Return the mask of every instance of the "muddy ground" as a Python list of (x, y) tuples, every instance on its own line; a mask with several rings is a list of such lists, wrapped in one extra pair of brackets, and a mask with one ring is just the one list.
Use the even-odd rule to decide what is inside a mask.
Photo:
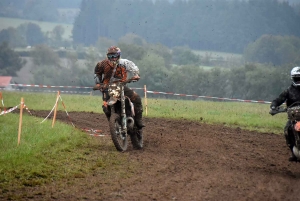
[[(108, 181), (103, 179), (102, 175), (88, 174), (81, 178), (76, 178), (76, 182), (67, 182), (61, 181), (41, 186), (24, 188), (26, 195), (22, 200), (126, 200), (130, 201), (137, 200), (181, 200), (185, 201), (192, 200), (280, 200), (300, 200), (300, 163), (288, 163), (289, 151), (285, 144), (283, 136), (269, 133), (260, 133), (233, 128), (229, 128), (222, 125), (211, 125), (183, 120), (173, 120), (149, 118), (144, 119), (146, 126), (144, 133), (144, 150), (133, 150), (130, 146), (127, 152), (130, 156), (130, 162), (137, 162), (141, 164), (138, 168), (134, 177), (122, 178), (112, 178)], [(76, 127), (81, 128), (90, 128), (102, 130), (104, 135), (109, 133), (108, 126), (100, 122), (106, 122), (105, 116), (94, 113), (74, 112), (69, 112), (69, 116)], [(63, 122), (71, 123), (65, 112), (59, 112), (57, 118)], [(46, 117), (49, 111), (34, 111), (35, 116)], [(92, 140), (104, 141), (110, 138), (90, 136)]]

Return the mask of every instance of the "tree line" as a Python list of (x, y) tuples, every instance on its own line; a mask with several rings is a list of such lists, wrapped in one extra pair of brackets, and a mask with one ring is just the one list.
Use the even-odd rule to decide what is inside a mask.
[(71, 47), (72, 45), (71, 41), (65, 40), (63, 39), (64, 29), (62, 26), (58, 25), (53, 28), (53, 30), (46, 33), (42, 32), (41, 28), (38, 24), (30, 22), (28, 23), (24, 23), (20, 25), (16, 28), (12, 27), (7, 28), (0, 31), (0, 44), (4, 42), (8, 43), (10, 47), (15, 48), (19, 47), (23, 48), (29, 46), (33, 46), (41, 44), (46, 44), (54, 48), (60, 47), (62, 46), (67, 47)]
[[(223, 97), (230, 98), (260, 100), (273, 100), (284, 89), (291, 83), (290, 76), (290, 70), (298, 63), (289, 63), (279, 66), (275, 66), (271, 64), (248, 63), (243, 65), (229, 68), (220, 67), (216, 67), (209, 69), (199, 67), (198, 63), (189, 63), (189, 57), (186, 57), (186, 64), (182, 65), (175, 65), (172, 61), (176, 55), (168, 48), (160, 44), (148, 44), (144, 46), (122, 43), (118, 44), (122, 51), (122, 57), (127, 58), (135, 62), (140, 69), (141, 78), (139, 82), (130, 84), (131, 87), (140, 87), (147, 84), (147, 89), (153, 91), (170, 92), (193, 95)], [(94, 86), (93, 72), (97, 62), (105, 56), (99, 57), (99, 53), (91, 47), (85, 59), (85, 63), (78, 63), (78, 58), (76, 53), (69, 52), (64, 59), (64, 64), (62, 64), (58, 54), (49, 47), (45, 45), (38, 45), (33, 48), (30, 55), (33, 60), (34, 66), (32, 70), (34, 80), (30, 80), (30, 84), (60, 85), (87, 86)], [(9, 48), (4, 42), (0, 48), (0, 73), (3, 75), (10, 75), (19, 70), (25, 63), (18, 57), (18, 53)], [(185, 98), (168, 95), (153, 95), (149, 94), (149, 97), (175, 98)], [(178, 49), (179, 52), (188, 51), (185, 49)], [(5, 67), (2, 63), (6, 63)]]
[[(32, 46), (31, 51), (26, 51), (26, 55), (32, 58), (34, 62), (33, 72), (34, 76), (30, 83), (35, 84), (87, 86), (94, 86), (93, 71), (97, 61), (105, 58), (105, 51), (109, 46), (118, 44), (122, 51), (122, 57), (132, 60), (139, 66), (141, 73), (141, 80), (133, 85), (140, 86), (147, 85), (149, 90), (222, 97), (248, 99), (258, 99), (271, 100), (290, 84), (289, 74), (292, 67), (300, 65), (300, 40), (296, 33), (293, 37), (286, 32), (292, 33), (300, 27), (290, 28), (291, 24), (287, 23), (286, 18), (290, 18), (292, 23), (298, 17), (288, 4), (275, 1), (267, 0), (260, 4), (258, 0), (252, 0), (245, 2), (235, 1), (227, 2), (211, 1), (210, 7), (207, 0), (197, 1), (185, 1), (175, 0), (173, 4), (163, 0), (159, 0), (154, 3), (148, 0), (132, 0), (126, 1), (126, 5), (118, 0), (112, 0), (109, 6), (105, 7), (108, 2), (91, 0), (87, 1), (83, 0), (81, 6), (82, 12), (74, 24), (73, 37), (73, 42), (62, 40), (63, 29), (59, 26), (55, 27), (52, 32), (42, 33), (41, 29), (37, 24), (31, 23), (23, 24), (16, 28), (11, 27), (0, 31), (0, 75), (8, 75), (13, 76), (25, 63), (20, 57), (20, 51), (16, 52), (10, 48)], [(211, 55), (200, 56), (191, 49), (190, 44), (199, 44), (193, 36), (200, 38), (198, 32), (203, 34), (199, 28), (198, 23), (203, 23), (212, 19), (205, 20), (199, 17), (210, 16), (209, 11), (203, 16), (195, 11), (205, 11), (195, 5), (203, 5), (204, 1), (212, 11), (220, 11), (215, 15), (226, 16), (226, 10), (221, 9), (229, 5), (232, 12), (248, 6), (258, 9), (254, 19), (258, 19), (256, 15), (263, 12), (262, 16), (273, 16), (268, 20), (277, 18), (262, 8), (285, 12), (289, 10), (292, 15), (283, 17), (277, 26), (281, 34), (269, 34), (257, 35), (249, 41), (244, 39), (244, 45), (239, 44), (239, 39), (234, 31), (231, 36), (220, 35), (234, 45), (241, 45), (243, 52), (243, 59), (238, 60), (219, 57), (217, 61), (211, 59)], [(138, 32), (121, 35), (135, 29), (136, 19), (143, 20), (147, 13), (155, 10), (150, 9), (162, 9), (154, 15), (156, 26), (152, 26), (154, 22), (149, 15), (146, 21), (150, 26), (138, 25), (147, 28), (149, 32)], [(193, 14), (196, 18), (191, 17), (192, 13), (182, 13), (178, 10), (176, 19), (190, 17), (189, 24), (182, 20), (165, 30), (168, 25), (172, 25), (172, 19), (174, 9), (168, 10), (169, 5), (181, 7), (184, 11), (188, 5), (194, 10)], [(72, 51), (64, 51), (62, 55), (52, 49), (62, 47), (78, 47)], [(102, 15), (109, 14), (114, 7), (117, 16), (111, 16), (103, 22)], [(131, 21), (125, 20), (119, 15), (119, 11), (124, 14), (132, 12)], [(84, 51), (84, 63), (78, 63), (78, 51)], [(201, 49), (209, 46), (214, 48), (206, 37)], [(260, 20), (269, 22), (271, 27), (266, 26), (268, 31), (273, 30), (275, 25), (266, 19)], [(261, 34), (266, 31), (259, 22), (253, 25), (261, 28)], [(63, 56), (66, 62), (62, 65), (60, 56)], [(242, 33), (243, 29), (235, 29), (236, 32)], [(185, 42), (180, 42), (179, 37), (184, 38)], [(174, 42), (172, 37), (177, 37), (178, 41)], [(200, 66), (213, 66), (209, 69)], [(194, 31), (188, 28), (192, 24)], [(286, 29), (280, 29), (285, 23)], [(167, 95), (160, 95), (169, 98), (174, 98)], [(226, 49), (226, 44), (219, 45)], [(200, 22), (192, 21), (200, 18)], [(124, 5), (120, 11), (119, 5)], [(84, 42), (79, 38), (84, 36)], [(147, 10), (143, 5), (148, 4)], [(263, 7), (256, 8), (257, 4)], [(215, 44), (219, 43), (216, 37)], [(219, 32), (223, 29), (215, 29)], [(192, 33), (186, 33), (189, 29)], [(179, 29), (173, 30), (174, 26)], [(90, 13), (95, 15), (90, 17)], [(99, 24), (94, 24), (96, 20)], [(122, 26), (118, 23), (123, 22)], [(137, 8), (141, 9), (136, 12)]]
[(74, 23), (71, 21), (65, 16), (59, 14), (59, 9), (78, 9), (80, 4), (81, 0), (50, 0), (52, 1), (46, 0), (29, 0), (31, 1), (25, 0), (1, 0), (0, 5), (0, 17), (20, 18), (23, 19), (40, 21), (53, 22)]
[(73, 39), (75, 43), (87, 46), (95, 43), (100, 36), (116, 40), (128, 33), (133, 33), (142, 37), (147, 41), (151, 43), (160, 43), (169, 47), (180, 46), (187, 46), (193, 49), (201, 49), (228, 52), (236, 52), (241, 53), (248, 44), (256, 40), (264, 34), (273, 35), (289, 35), (300, 36), (300, 25), (299, 27), (300, 15), (286, 2), (279, 2), (275, 0), (224, 1), (218, 0), (176, 0), (172, 3), (166, 0), (158, 0), (154, 2), (150, 0), (130, 0), (126, 1), (120, 0), (82, 0), (81, 7), (81, 11), (74, 23), (73, 34)]

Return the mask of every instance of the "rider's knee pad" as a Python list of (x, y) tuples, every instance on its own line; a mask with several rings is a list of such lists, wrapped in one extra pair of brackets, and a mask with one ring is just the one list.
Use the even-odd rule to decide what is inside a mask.
[(284, 135), (287, 136), (289, 135), (288, 129), (284, 129)]
[(103, 104), (102, 108), (104, 113), (108, 116), (110, 116), (110, 112), (111, 113), (108, 107), (109, 106), (104, 106)]

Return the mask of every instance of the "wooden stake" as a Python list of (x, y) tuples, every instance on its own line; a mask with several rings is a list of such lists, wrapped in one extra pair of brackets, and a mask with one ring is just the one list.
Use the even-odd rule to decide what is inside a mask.
[(22, 117), (24, 104), (24, 100), (22, 96), (21, 100), (20, 113), (19, 125), (18, 136), (18, 146), (20, 143), (21, 136), (22, 124)]
[(57, 112), (58, 102), (60, 94), (60, 91), (58, 91), (57, 96), (55, 108), (54, 113), (52, 124), (52, 128), (53, 128), (56, 120), (56, 116)]
[(144, 85), (144, 89), (145, 99), (145, 109), (146, 117), (148, 113), (147, 108), (148, 108), (147, 105), (147, 92), (146, 85)]

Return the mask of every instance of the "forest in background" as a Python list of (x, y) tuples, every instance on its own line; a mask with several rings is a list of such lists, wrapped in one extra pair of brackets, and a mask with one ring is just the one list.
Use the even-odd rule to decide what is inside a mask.
[(100, 36), (116, 40), (128, 33), (133, 33), (140, 36), (150, 43), (160, 43), (169, 47), (180, 46), (188, 46), (189, 48), (216, 51), (242, 53), (247, 45), (265, 34), (276, 35), (292, 35), (298, 37), (300, 36), (300, 16), (293, 7), (286, 2), (279, 2), (275, 0), (225, 1), (219, 0), (188, 0), (190, 1), (177, 0), (172, 3), (166, 0), (159, 0), (154, 3), (150, 0), (113, 0), (109, 1), (103, 0), (82, 0), (81, 7), (81, 11), (74, 23), (73, 36), (74, 43), (88, 45), (94, 44)]
[(23, 0), (2, 0), (0, 3), (0, 16), (51, 22), (69, 23), (74, 25), (73, 32), (73, 40), (75, 44), (87, 46), (95, 44), (99, 37), (104, 37), (115, 40), (129, 33), (138, 35), (150, 43), (160, 43), (171, 48), (175, 46), (187, 46), (192, 49), (218, 51), (239, 53), (243, 53), (245, 47), (251, 42), (253, 42), (265, 34), (274, 35), (292, 35), (298, 37), (300, 36), (300, 3), (289, 4), (288, 1), (266, 0), (251, 0), (247, 1), (233, 0), (175, 0), (171, 2), (167, 0), (90, 0), (67, 0), (63, 1), (55, 0), (33, 0), (29, 1)]
[[(81, 13), (75, 20), (73, 32), (73, 41), (66, 40), (61, 36), (65, 33), (63, 27), (58, 25), (45, 34), (37, 23), (27, 23), (1, 30), (0, 35), (1, 50), (0, 55), (0, 75), (9, 75), (14, 76), (26, 62), (10, 58), (20, 57), (32, 60), (31, 70), (33, 76), (29, 84), (65, 85), (82, 86), (94, 86), (93, 71), (97, 61), (104, 58), (107, 47), (117, 44), (122, 49), (122, 57), (132, 60), (139, 66), (141, 73), (141, 80), (131, 86), (141, 86), (146, 84), (149, 90), (222, 97), (246, 99), (258, 99), (271, 100), (291, 83), (289, 76), (291, 68), (300, 64), (300, 36), (287, 34), (287, 32), (298, 31), (299, 26), (293, 27), (294, 21), (299, 19), (296, 9), (288, 4), (270, 0), (263, 4), (256, 0), (252, 0), (248, 2), (233, 1), (229, 2), (217, 1), (212, 1), (210, 9), (220, 11), (214, 19), (219, 23), (220, 28), (228, 26), (227, 21), (218, 20), (220, 16), (226, 16), (239, 21), (238, 16), (227, 15), (227, 6), (235, 6), (237, 12), (242, 12), (238, 9), (247, 5), (260, 6), (259, 13), (267, 19), (260, 18), (264, 23), (277, 18), (284, 11), (283, 18), (275, 23), (279, 28), (266, 26), (264, 30), (258, 29), (262, 34), (244, 44), (242, 53), (244, 57), (227, 57), (223, 56), (213, 57), (210, 50), (214, 50), (213, 46), (207, 49), (203, 48), (198, 49), (186, 44), (166, 44), (165, 41), (153, 41), (144, 34), (132, 33), (132, 28), (122, 34), (123, 29), (117, 24), (126, 18), (105, 15), (105, 12), (117, 13), (111, 8), (117, 9), (117, 5), (122, 5), (121, 14), (133, 13), (127, 21), (126, 26), (145, 27), (139, 23), (146, 14), (142, 16), (143, 10), (126, 10), (126, 8), (136, 8), (146, 2), (153, 10), (153, 16), (158, 24), (151, 26), (151, 16), (148, 16), (149, 27), (153, 32), (143, 32), (147, 34), (151, 33), (159, 40), (159, 36), (165, 35), (169, 42), (186, 34), (190, 37), (184, 37), (187, 43), (193, 44), (193, 37), (197, 37), (197, 40), (204, 40), (202, 36), (197, 35), (197, 26), (203, 21), (209, 21), (201, 18), (200, 11), (207, 8), (203, 7), (199, 8), (187, 3), (208, 3), (208, 0), (186, 2), (178, 0), (174, 2), (169, 10), (162, 5), (171, 6), (168, 1), (161, 0), (154, 2), (146, 0), (129, 0), (122, 4), (117, 0), (112, 0), (109, 8), (105, 2), (97, 7), (95, 3), (103, 2), (91, 0), (80, 2)], [(172, 6), (178, 4), (188, 5), (193, 9), (199, 9), (199, 13), (187, 11), (183, 13), (176, 12), (171, 15), (166, 14), (174, 10)], [(232, 35), (227, 36), (220, 34), (223, 38), (223, 43), (228, 42), (236, 37), (235, 32), (243, 33), (242, 27), (236, 26)], [(94, 39), (87, 43), (76, 39), (75, 35), (79, 36), (83, 32), (97, 36), (95, 38), (85, 35), (84, 40)], [(191, 18), (188, 24), (177, 17), (167, 23), (163, 18), (169, 16), (169, 21), (173, 15), (181, 16), (185, 19)], [(254, 33), (256, 27), (261, 27), (261, 22), (257, 21), (247, 28)], [(234, 46), (240, 45), (238, 37), (229, 43)], [(100, 31), (110, 30), (114, 35), (107, 36)], [(190, 26), (194, 28), (193, 33), (184, 33)], [(203, 55), (198, 55), (199, 50), (208, 51)], [(229, 47), (224, 44), (219, 46), (224, 50)], [(129, 6), (128, 2), (140, 2)], [(99, 17), (100, 15), (107, 16), (105, 20)], [(177, 32), (173, 33), (172, 29), (177, 27)], [(281, 30), (282, 25), (289, 28)], [(270, 34), (271, 30), (276, 30), (276, 33)], [(256, 14), (250, 13), (249, 19)], [(207, 25), (206, 31), (212, 27)], [(291, 15), (285, 13), (288, 9)], [(83, 27), (79, 22), (85, 22)], [(285, 24), (286, 20), (292, 23)], [(161, 32), (154, 33), (155, 29)], [(215, 43), (219, 40), (216, 36)], [(119, 30), (113, 30), (118, 26)], [(165, 30), (166, 26), (171, 29)], [(181, 26), (186, 26), (184, 30)], [(222, 4), (213, 4), (217, 2)]]

